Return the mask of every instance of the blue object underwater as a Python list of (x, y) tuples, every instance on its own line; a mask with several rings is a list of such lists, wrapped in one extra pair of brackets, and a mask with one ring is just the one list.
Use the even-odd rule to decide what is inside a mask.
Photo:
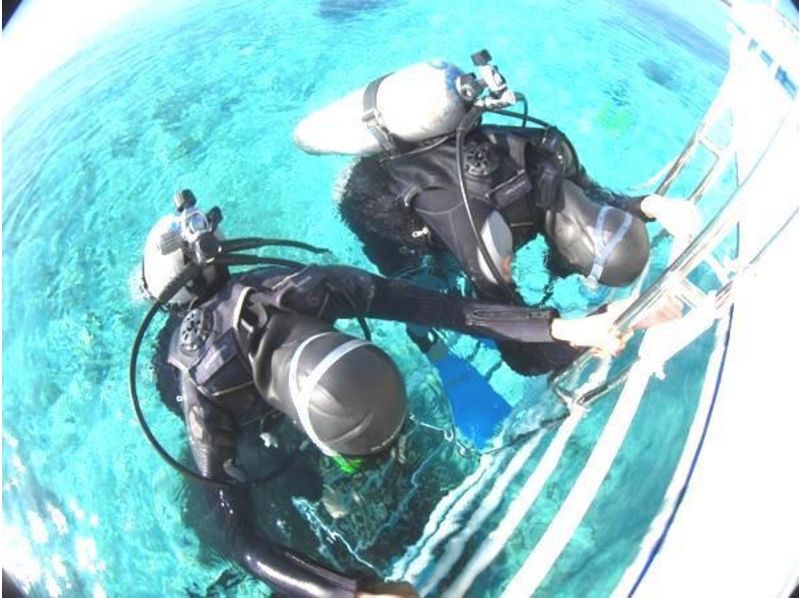
[(482, 374), (466, 360), (460, 358), (449, 351), (443, 358), (430, 360), (438, 372), (450, 404), (455, 427), (479, 449), (483, 449), (494, 434), (498, 426), (511, 411), (509, 404), (493, 388)]

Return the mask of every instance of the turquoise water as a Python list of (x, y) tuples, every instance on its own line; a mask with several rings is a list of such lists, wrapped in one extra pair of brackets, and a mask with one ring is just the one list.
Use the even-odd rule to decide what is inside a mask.
[[(681, 149), (714, 94), (726, 67), (725, 35), (718, 3), (542, 2), (472, 5), (453, 1), (281, 2), (174, 2), (122, 24), (69, 61), (31, 93), (3, 123), (3, 530), (7, 567), (33, 595), (257, 595), (263, 590), (199, 539), (194, 495), (146, 444), (130, 412), (126, 374), (130, 345), (146, 307), (134, 290), (142, 243), (152, 223), (169, 210), (174, 189), (192, 187), (203, 206), (221, 205), (227, 236), (289, 236), (332, 248), (338, 261), (370, 268), (354, 238), (336, 216), (331, 200), (333, 183), (349, 158), (305, 156), (291, 145), (291, 130), (299, 118), (380, 74), (432, 57), (443, 57), (467, 67), (470, 53), (487, 46), (513, 86), (527, 93), (534, 114), (555, 123), (571, 137), (591, 175), (610, 187), (626, 190), (650, 178)], [(372, 568), (385, 575), (422, 530), (428, 511), (478, 463), (432, 429), (419, 424), (409, 432), (404, 462), (367, 481), (339, 476), (308, 450), (303, 458), (310, 466), (323, 467), (330, 500), (351, 507), (348, 515), (334, 522), (329, 509), (264, 488), (258, 493), (265, 524), (278, 539), (309, 548), (334, 566)], [(609, 483), (543, 588), (544, 595), (607, 595), (629, 561), (659, 504), (691, 419), (710, 341), (707, 337), (673, 366), (686, 377), (657, 386), (649, 393)], [(494, 566), (471, 590), (471, 596), (496, 596), (514, 563), (522, 562), (585, 461), (614, 401), (597, 406), (582, 424), (543, 501)], [(435, 371), (395, 324), (375, 324), (375, 339), (396, 358), (405, 375), (415, 417), (424, 424), (443, 425), (447, 417)], [(451, 339), (457, 351), (471, 356), (498, 392), (522, 410), (536, 402), (544, 381), (523, 379), (497, 363), (497, 354), (469, 339)], [(186, 456), (181, 422), (162, 408), (148, 383), (147, 413), (157, 435), (173, 454)], [(526, 296), (534, 302), (547, 279), (538, 261), (542, 248), (534, 243), (516, 260)], [(573, 279), (558, 284), (553, 302), (567, 314), (587, 308)], [(532, 468), (551, 436), (545, 435), (526, 471)], [(636, 496), (630, 495), (630, 479), (640, 480)]]

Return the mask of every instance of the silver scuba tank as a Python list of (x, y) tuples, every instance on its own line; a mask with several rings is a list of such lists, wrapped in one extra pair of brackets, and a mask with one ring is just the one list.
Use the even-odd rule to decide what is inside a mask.
[(304, 118), (294, 129), (294, 141), (304, 151), (315, 154), (333, 153), (359, 155), (368, 155), (383, 151), (391, 151), (404, 142), (415, 143), (453, 132), (466, 113), (468, 105), (459, 93), (458, 82), (465, 73), (454, 64), (441, 61), (431, 61), (410, 66), (380, 78)]

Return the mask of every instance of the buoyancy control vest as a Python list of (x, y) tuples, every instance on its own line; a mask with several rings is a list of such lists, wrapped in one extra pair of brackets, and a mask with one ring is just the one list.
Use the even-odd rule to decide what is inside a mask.
[[(247, 350), (253, 326), (243, 326), (243, 314), (245, 302), (254, 289), (234, 280), (224, 287), (208, 301), (188, 311), (172, 338), (168, 358), (169, 363), (187, 375), (200, 392), (214, 402), (235, 413), (245, 412), (258, 397), (253, 381)], [(231, 398), (235, 392), (237, 400), (225, 400)]]
[[(187, 375), (202, 394), (231, 411), (244, 412), (259, 396), (253, 379), (253, 360), (257, 358), (259, 340), (270, 333), (281, 302), (281, 293), (292, 285), (279, 284), (287, 278), (286, 272), (271, 276), (246, 275), (231, 281), (210, 299), (186, 313), (171, 340), (167, 361)], [(331, 323), (314, 317), (320, 330), (331, 330)], [(236, 392), (235, 400), (225, 400)], [(308, 301), (318, 300), (309, 296)], [(268, 381), (262, 381), (265, 388)]]
[[(467, 136), (464, 143), (464, 179), (474, 218), (486, 241), (493, 258), (499, 260), (498, 267), (507, 271), (509, 254), (542, 231), (544, 210), (560, 210), (564, 202), (562, 184), (564, 178), (575, 179), (584, 175), (577, 158), (565, 137), (556, 129), (480, 126)], [(454, 138), (446, 138), (434, 144), (384, 159), (383, 167), (388, 179), (387, 189), (400, 205), (419, 216), (431, 233), (431, 241), (443, 244), (453, 253), (472, 282), (481, 290), (491, 293), (496, 283), (485, 266), (470, 229), (460, 193), (456, 165), (456, 146)], [(492, 235), (501, 239), (496, 250), (492, 251)], [(502, 238), (511, 239), (511, 247), (502, 248)], [(498, 212), (502, 218), (493, 217)]]

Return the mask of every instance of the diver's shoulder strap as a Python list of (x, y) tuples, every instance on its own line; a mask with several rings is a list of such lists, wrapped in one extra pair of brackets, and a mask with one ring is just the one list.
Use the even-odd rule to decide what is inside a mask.
[(377, 106), (377, 95), (380, 84), (388, 75), (373, 80), (366, 88), (363, 95), (363, 108), (362, 121), (384, 151), (391, 152), (396, 151), (396, 146), (391, 133), (385, 125), (381, 114)]
[[(555, 127), (549, 127), (533, 136), (520, 136), (516, 130), (506, 135), (506, 143), (510, 157), (521, 172), (529, 172), (534, 192), (531, 197), (536, 208), (558, 211), (563, 208), (564, 202), (562, 185), (568, 158), (565, 155), (566, 147), (563, 134)], [(528, 164), (528, 148), (532, 149), (533, 161)]]
[(526, 166), (526, 149), (532, 144), (532, 140), (513, 134), (508, 134), (505, 139), (507, 149), (509, 156), (517, 169), (524, 170)]

